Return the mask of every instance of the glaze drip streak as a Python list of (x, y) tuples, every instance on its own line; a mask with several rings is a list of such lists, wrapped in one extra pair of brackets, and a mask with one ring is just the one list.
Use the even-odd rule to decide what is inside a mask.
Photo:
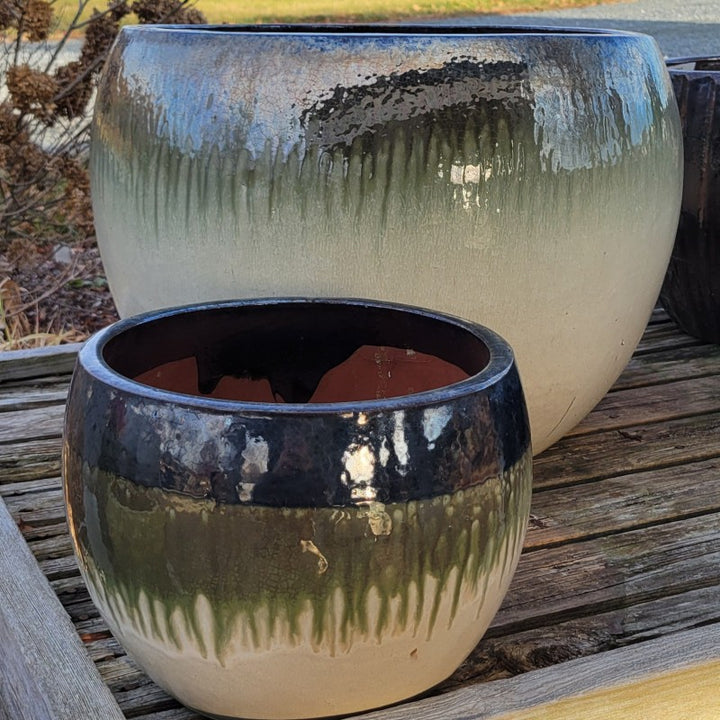
[(211, 654), (221, 659), (238, 642), (257, 651), (268, 650), (278, 641), (297, 645), (308, 641), (316, 652), (344, 653), (358, 640), (380, 642), (385, 635), (406, 634), (428, 640), (439, 622), (451, 625), (460, 605), (476, 604), (480, 613), (487, 588), (478, 579), (499, 573), (499, 582), (509, 582), (521, 549), (530, 498), (529, 451), (512, 468), (484, 484), (432, 499), (390, 504), (372, 503), (365, 507), (304, 509), (229, 505), (189, 498), (152, 488), (140, 488), (123, 478), (86, 469), (84, 513), (74, 513), (71, 527), (92, 590), (106, 602), (117, 626), (129, 621), (137, 633), (180, 648), (189, 641), (203, 657)]

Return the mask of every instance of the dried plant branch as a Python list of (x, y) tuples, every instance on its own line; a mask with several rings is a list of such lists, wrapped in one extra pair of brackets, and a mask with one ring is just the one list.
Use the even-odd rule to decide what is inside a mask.
[(60, 278), (47, 290), (39, 296), (34, 298), (29, 302), (15, 307), (11, 310), (7, 310), (5, 315), (8, 319), (24, 313), (34, 305), (56, 293), (58, 289), (79, 276), (76, 275), (77, 267), (77, 263), (74, 259), (72, 263), (63, 273)]
[[(188, 0), (105, 0), (105, 6), (83, 20), (91, 0), (78, 0), (68, 27), (57, 37), (50, 40), (50, 31), (57, 26), (53, 17), (53, 0), (0, 0), (0, 78), (5, 86), (0, 95), (0, 267), (4, 273), (0, 283), (0, 350), (62, 341), (78, 336), (62, 329), (63, 306), (56, 299), (69, 297), (69, 285), (79, 280), (77, 292), (93, 293), (93, 282), (81, 276), (100, 261), (77, 261), (92, 245), (93, 222), (86, 162), (91, 120), (91, 103), (97, 78), (120, 28), (120, 20), (132, 11), (140, 23), (164, 22), (189, 24), (206, 21)], [(30, 290), (21, 290), (22, 278), (32, 278), (33, 267), (41, 267), (58, 243), (78, 245), (72, 264), (58, 273), (60, 263), (49, 260), (48, 287), (29, 284)], [(80, 34), (83, 38), (79, 57), (68, 62), (62, 60), (70, 38)], [(4, 271), (16, 261), (9, 275)], [(23, 301), (29, 291), (33, 299)]]
[[(5, 86), (5, 98), (0, 104), (0, 249), (15, 237), (29, 237), (31, 227), (35, 227), (39, 235), (47, 228), (59, 227), (71, 217), (76, 218), (82, 228), (92, 229), (89, 189), (85, 170), (78, 172), (76, 167), (68, 174), (69, 162), (85, 157), (89, 140), (90, 103), (95, 82), (119, 30), (119, 21), (133, 11), (140, 22), (178, 22), (189, 23), (205, 21), (187, 0), (135, 0), (130, 6), (127, 0), (109, 0), (104, 10), (95, 10), (88, 20), (80, 20), (91, 0), (79, 0), (70, 25), (55, 43), (48, 42), (48, 33), (53, 21), (51, 0), (0, 0), (0, 24), (15, 30), (13, 44), (0, 43), (1, 73)], [(69, 38), (81, 31), (85, 33), (79, 59), (60, 65), (60, 58)], [(40, 60), (37, 54), (43, 47), (50, 57)], [(84, 203), (84, 218), (79, 207)]]

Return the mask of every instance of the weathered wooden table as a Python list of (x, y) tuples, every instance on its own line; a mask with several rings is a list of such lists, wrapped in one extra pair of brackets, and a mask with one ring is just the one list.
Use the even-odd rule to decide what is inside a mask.
[[(703, 344), (679, 332), (661, 310), (656, 310), (638, 349), (625, 372), (597, 408), (570, 435), (536, 459), (534, 501), (525, 550), (508, 596), (483, 641), (451, 678), (419, 700), (368, 715), (382, 720), (487, 718), (507, 714), (514, 718), (720, 718), (720, 347)], [(96, 612), (78, 573), (65, 523), (60, 474), (61, 430), (64, 403), (76, 347), (0, 356), (0, 496), (0, 637), (0, 718), (107, 720), (125, 717), (146, 720), (190, 720), (197, 717), (156, 687), (125, 654)]]

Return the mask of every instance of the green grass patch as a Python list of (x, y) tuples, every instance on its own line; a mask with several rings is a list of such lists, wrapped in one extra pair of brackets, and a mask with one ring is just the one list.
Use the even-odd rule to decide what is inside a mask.
[[(366, 21), (384, 21), (462, 16), (496, 13), (515, 13), (592, 5), (598, 2), (591, 0), (359, 0), (262, 0), (255, 2), (244, 0), (198, 0), (196, 7), (205, 14), (209, 23), (225, 23), (252, 24), (261, 22)], [(71, 21), (77, 8), (77, 0), (55, 0), (54, 9), (62, 30)], [(82, 17), (87, 19), (92, 11), (92, 2)], [(101, 0), (93, 5), (99, 9), (106, 7)]]

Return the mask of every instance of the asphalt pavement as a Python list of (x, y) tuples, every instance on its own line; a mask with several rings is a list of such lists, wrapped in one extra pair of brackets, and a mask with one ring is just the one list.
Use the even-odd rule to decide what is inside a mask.
[(666, 58), (687, 57), (701, 55), (720, 55), (720, 0), (635, 0), (630, 2), (610, 2), (588, 7), (521, 14), (472, 16), (443, 20), (441, 24), (470, 25), (505, 25), (560, 26), (580, 28), (610, 28), (651, 34), (655, 39)]

